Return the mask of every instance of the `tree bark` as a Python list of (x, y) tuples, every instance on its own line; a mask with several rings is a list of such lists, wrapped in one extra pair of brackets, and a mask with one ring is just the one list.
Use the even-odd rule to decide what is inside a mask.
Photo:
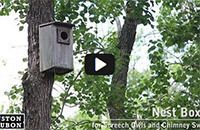
[[(135, 19), (127, 18), (125, 18), (125, 21), (120, 34), (118, 46), (119, 51), (120, 55), (116, 63), (116, 70), (114, 74), (113, 75), (111, 87), (111, 94), (108, 100), (108, 109), (110, 117), (110, 119), (121, 119), (128, 118), (125, 114), (124, 108), (125, 94), (127, 82), (127, 75), (129, 66), (130, 58), (129, 59), (135, 40), (137, 25), (137, 23)], [(111, 120), (112, 123), (116, 123), (116, 121), (115, 120)], [(119, 130), (121, 129), (116, 129)]]
[(23, 111), (25, 114), (25, 129), (28, 130), (48, 130), (50, 129), (51, 121), (51, 104), (52, 98), (51, 94), (54, 81), (54, 75), (52, 74), (46, 74), (40, 73), (39, 68), (39, 26), (40, 24), (48, 22), (53, 21), (53, 5), (52, 0), (28, 0), (29, 8), (28, 15), (27, 13), (28, 33), (28, 72), (24, 75), (22, 79), (22, 83), (24, 91), (23, 102)]

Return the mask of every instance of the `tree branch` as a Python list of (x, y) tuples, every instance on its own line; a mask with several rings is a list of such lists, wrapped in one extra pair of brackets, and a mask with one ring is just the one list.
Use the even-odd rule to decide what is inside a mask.
[[(63, 100), (63, 102), (60, 113), (56, 119), (53, 121), (55, 121), (62, 116), (64, 108), (66, 101), (66, 100), (69, 95), (68, 96), (69, 91), (73, 85), (74, 83), (78, 78), (81, 74), (83, 70), (83, 68), (78, 72), (77, 76), (76, 76), (71, 84), (65, 92), (66, 94)], [(56, 129), (57, 129), (57, 128), (56, 127)]]

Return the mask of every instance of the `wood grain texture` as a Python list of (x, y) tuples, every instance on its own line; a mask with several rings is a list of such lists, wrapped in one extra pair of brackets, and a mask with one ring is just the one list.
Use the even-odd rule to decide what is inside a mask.
[[(43, 72), (51, 72), (57, 74), (64, 74), (72, 71), (73, 69), (73, 46), (72, 29), (70, 28), (65, 27), (61, 26), (57, 26), (52, 24), (49, 25), (40, 27), (40, 35), (39, 39), (40, 45), (40, 71)], [(62, 39), (60, 35), (60, 31), (61, 33), (63, 31), (69, 34), (70, 43), (68, 44), (69, 41), (67, 40), (66, 39), (66, 44), (64, 43), (61, 44), (58, 40)], [(65, 40), (63, 40), (64, 41), (65, 43)], [(59, 33), (58, 32), (59, 29)]]

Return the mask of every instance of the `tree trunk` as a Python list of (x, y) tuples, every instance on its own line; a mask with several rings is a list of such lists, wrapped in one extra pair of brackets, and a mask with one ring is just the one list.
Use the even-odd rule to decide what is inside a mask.
[[(130, 60), (130, 56), (135, 39), (136, 33), (137, 23), (135, 19), (126, 18), (120, 34), (118, 46), (120, 56), (117, 60), (116, 70), (113, 76), (112, 80), (111, 91), (111, 95), (109, 98), (108, 104), (108, 108), (109, 114), (111, 119), (123, 119), (128, 117), (125, 114), (124, 108), (125, 94), (127, 82), (127, 78), (128, 68)], [(113, 123), (117, 121), (113, 120), (111, 122)]]
[(40, 24), (48, 22), (53, 21), (53, 5), (52, 0), (28, 0), (29, 8), (28, 15), (27, 13), (28, 33), (28, 72), (24, 75), (22, 79), (22, 83), (24, 91), (23, 102), (23, 111), (25, 114), (25, 120), (26, 118), (25, 125), (25, 129), (28, 130), (48, 130), (50, 129), (51, 121), (51, 103), (52, 99), (51, 94), (54, 81), (54, 75), (52, 74), (44, 74), (40, 73), (39, 68), (39, 26)]

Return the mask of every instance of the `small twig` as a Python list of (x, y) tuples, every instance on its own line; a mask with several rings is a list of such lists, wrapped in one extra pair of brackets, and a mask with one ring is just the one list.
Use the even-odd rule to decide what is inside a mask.
[(161, 33), (157, 32), (154, 32), (153, 30), (153, 33), (149, 33), (145, 35), (141, 36), (141, 37), (145, 38), (151, 36), (159, 35)]
[(73, 105), (71, 105), (65, 104), (65, 106), (72, 108), (77, 106), (81, 104), (77, 103)]
[(189, 66), (199, 69), (200, 67), (200, 65), (194, 64), (187, 64), (175, 62), (173, 63), (169, 63), (169, 65), (176, 65)]
[(64, 106), (66, 102), (65, 101), (68, 96), (69, 91), (73, 85), (74, 81), (75, 82), (82, 72), (83, 69), (82, 68), (74, 79), (72, 83), (69, 87), (66, 92), (66, 96), (64, 98), (62, 107), (60, 115), (61, 116), (63, 112)]
[[(82, 68), (74, 79), (72, 83), (68, 88), (65, 93), (66, 93), (66, 94), (63, 100), (63, 104), (62, 105), (60, 114), (59, 114), (55, 120), (55, 121), (62, 116), (64, 108), (66, 101), (66, 99), (68, 96), (69, 91), (73, 85), (73, 84), (78, 78), (81, 74), (83, 70)], [(56, 127), (56, 129), (57, 129), (57, 128)]]
[(172, 56), (179, 60), (180, 63), (182, 63), (182, 60), (177, 56), (172, 53), (166, 49), (165, 50), (166, 52)]
[[(66, 127), (66, 129), (68, 129), (72, 127), (76, 127), (79, 126), (90, 123), (98, 123), (102, 125), (104, 125), (102, 122), (98, 121), (84, 120), (77, 122), (73, 121), (73, 124), (69, 126)], [(71, 121), (70, 120), (70, 122), (71, 122)]]
[(122, 28), (121, 23), (119, 17), (116, 17), (115, 19), (117, 27), (118, 37), (120, 37)]

